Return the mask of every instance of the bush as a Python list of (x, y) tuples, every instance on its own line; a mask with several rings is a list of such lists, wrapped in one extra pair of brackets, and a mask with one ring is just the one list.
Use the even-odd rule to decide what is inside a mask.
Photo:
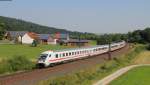
[(37, 41), (35, 40), (34, 39), (31, 46), (33, 47), (37, 47)]
[(147, 49), (148, 50), (150, 50), (150, 44), (148, 44)]
[(16, 56), (12, 57), (13, 58), (3, 60), (0, 65), (0, 74), (5, 73), (9, 73), (18, 71), (27, 70), (31, 70), (34, 66), (34, 65), (30, 60), (23, 56)]

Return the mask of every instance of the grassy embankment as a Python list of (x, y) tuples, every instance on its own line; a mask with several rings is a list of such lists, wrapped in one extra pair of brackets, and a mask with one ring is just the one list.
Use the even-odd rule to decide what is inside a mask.
[(72, 73), (67, 75), (56, 78), (51, 78), (47, 80), (39, 82), (37, 85), (91, 85), (98, 80), (110, 74), (120, 68), (128, 65), (132, 63), (131, 62), (135, 59), (138, 54), (145, 50), (145, 46), (143, 45), (136, 45), (135, 47), (130, 50), (131, 51), (117, 58), (114, 58), (114, 59), (110, 61), (106, 61), (104, 64), (98, 65), (94, 67), (83, 70), (80, 70), (82, 71), (76, 73)]
[[(121, 76), (110, 83), (110, 85), (149, 85), (150, 83), (150, 77), (149, 79), (150, 73), (149, 75), (150, 70), (150, 66), (140, 66), (142, 67), (137, 67), (133, 69)], [(142, 52), (138, 55), (136, 59), (134, 59), (132, 64), (150, 64), (150, 51), (145, 50), (147, 51)]]
[(150, 66), (144, 66), (140, 67), (137, 67), (131, 70), (120, 77), (115, 80), (111, 82), (112, 83), (108, 85), (149, 85), (150, 83), (150, 77), (149, 79), (150, 75), (150, 72), (149, 74), (150, 70)]

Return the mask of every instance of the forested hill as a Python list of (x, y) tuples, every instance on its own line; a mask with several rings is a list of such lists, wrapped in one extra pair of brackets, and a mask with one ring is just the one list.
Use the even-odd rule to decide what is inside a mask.
[(31, 31), (39, 33), (49, 33), (62, 32), (69, 33), (72, 32), (64, 29), (59, 29), (54, 27), (50, 27), (44, 26), (30, 22), (25, 21), (23, 20), (12, 18), (0, 16), (0, 23), (4, 23), (7, 29), (7, 30), (18, 31)]
[(79, 35), (81, 39), (96, 39), (97, 35), (92, 33), (83, 32), (71, 31), (63, 29), (60, 29), (53, 27), (44, 26), (30, 22), (18, 19), (12, 18), (1, 16), (0, 17), (0, 24), (2, 24), (4, 29), (10, 31), (28, 31), (45, 34), (47, 33), (49, 34), (53, 34), (57, 32), (63, 33), (67, 33), (70, 34), (71, 39), (72, 38), (79, 38)]

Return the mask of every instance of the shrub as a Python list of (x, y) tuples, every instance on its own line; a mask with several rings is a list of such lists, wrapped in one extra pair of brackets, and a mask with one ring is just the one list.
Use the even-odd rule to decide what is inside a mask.
[(14, 56), (14, 57), (7, 59), (3, 60), (0, 65), (0, 73), (8, 73), (17, 71), (26, 70), (31, 70), (34, 66), (34, 64), (28, 59), (24, 56)]
[(147, 49), (148, 50), (150, 50), (150, 44), (148, 44)]
[(34, 39), (31, 46), (33, 47), (37, 47), (37, 41), (35, 40)]

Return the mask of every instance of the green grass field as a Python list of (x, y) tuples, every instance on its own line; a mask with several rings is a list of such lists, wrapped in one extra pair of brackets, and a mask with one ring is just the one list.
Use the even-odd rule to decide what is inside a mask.
[(144, 66), (142, 67), (138, 67), (131, 70), (120, 77), (115, 80), (111, 82), (112, 83), (108, 85), (150, 85), (150, 66)]
[[(7, 44), (0, 44), (0, 61), (5, 58), (5, 59), (10, 58), (14, 56), (19, 55), (24, 56), (32, 60), (35, 60), (40, 53), (44, 51), (51, 50), (56, 50), (70, 48), (74, 48), (70, 46), (51, 45), (39, 45), (36, 47), (32, 47), (29, 45), (21, 45)], [(89, 42), (89, 45), (96, 45), (96, 41), (92, 40)]]
[(97, 45), (97, 44), (96, 40), (91, 40), (89, 43), (89, 45)]
[(19, 71), (31, 70), (35, 68), (35, 62), (37, 59), (40, 53), (44, 51), (51, 50), (56, 50), (70, 48), (74, 48), (69, 46), (52, 45), (39, 45), (36, 47), (32, 47), (29, 45), (20, 45), (8, 44), (4, 44), (2, 45), (1, 43), (0, 48), (0, 74), (8, 74), (13, 73)]
[(14, 45), (6, 44), (4, 45), (0, 45), (0, 60), (10, 58), (14, 56), (19, 55), (24, 56), (32, 60), (35, 60), (40, 53), (47, 50), (56, 50), (68, 48), (72, 48), (68, 46), (53, 45), (39, 45), (36, 47), (32, 47), (28, 45)]
[[(0, 74), (8, 74), (19, 71), (31, 70), (35, 68), (35, 62), (37, 59), (40, 53), (48, 50), (57, 50), (71, 48), (77, 48), (77, 46), (69, 46), (53, 45), (39, 45), (36, 47), (32, 47), (29, 45), (12, 44), (0, 44)], [(92, 41), (88, 44), (91, 45), (96, 45), (96, 41)]]

